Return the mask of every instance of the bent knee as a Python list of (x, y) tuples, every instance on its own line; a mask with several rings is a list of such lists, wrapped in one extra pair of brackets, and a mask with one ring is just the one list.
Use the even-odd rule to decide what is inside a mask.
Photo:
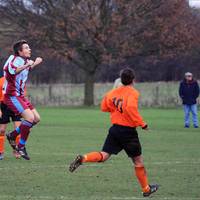
[(34, 119), (34, 124), (35, 124), (39, 123), (41, 119), (39, 115), (37, 116), (35, 116)]
[(31, 123), (34, 123), (34, 115), (30, 115), (25, 118), (23, 119)]
[(0, 136), (4, 136), (6, 131), (4, 128), (0, 128)]
[(142, 156), (138, 156), (133, 158), (132, 159), (135, 166), (136, 167), (143, 167), (144, 165), (143, 159)]

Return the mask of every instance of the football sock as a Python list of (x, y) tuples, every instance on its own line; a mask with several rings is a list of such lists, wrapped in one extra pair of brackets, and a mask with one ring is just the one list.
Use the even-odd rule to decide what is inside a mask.
[(90, 152), (92, 153), (85, 154), (83, 160), (82, 159), (83, 164), (85, 162), (102, 162), (103, 160), (103, 154), (102, 156), (101, 152)]
[(17, 145), (19, 144), (20, 136), (21, 138), (20, 133), (16, 138), (15, 140)]
[(4, 147), (5, 141), (5, 137), (6, 136), (2, 135), (0, 137), (0, 153), (4, 153)]
[(20, 127), (17, 127), (12, 133), (11, 131), (11, 135), (13, 138), (17, 138), (17, 137), (20, 133)]
[(28, 121), (24, 120), (21, 124), (19, 128), (20, 128), (21, 137), (19, 141), (18, 147), (20, 148), (25, 146), (27, 140), (30, 132), (31, 126), (32, 128), (32, 123)]
[(147, 176), (146, 171), (144, 167), (135, 167), (135, 173), (140, 184), (143, 192), (148, 192), (150, 189)]

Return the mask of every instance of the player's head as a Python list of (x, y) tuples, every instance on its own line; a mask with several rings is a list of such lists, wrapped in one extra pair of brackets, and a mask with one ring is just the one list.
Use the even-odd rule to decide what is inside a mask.
[(186, 81), (192, 81), (193, 79), (193, 74), (191, 72), (187, 72), (186, 71), (185, 76)]
[(27, 42), (28, 41), (22, 40), (21, 40), (17, 42), (13, 45), (13, 50), (15, 55), (20, 56), (26, 58), (30, 58), (31, 56), (31, 50)]
[(135, 80), (135, 75), (134, 70), (133, 70), (130, 68), (126, 68), (122, 70), (121, 69), (120, 76), (122, 84), (126, 86), (126, 85), (130, 85), (133, 84), (134, 78)]

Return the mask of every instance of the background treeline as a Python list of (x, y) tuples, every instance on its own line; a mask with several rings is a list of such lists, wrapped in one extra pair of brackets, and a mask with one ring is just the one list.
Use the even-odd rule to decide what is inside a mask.
[(200, 50), (200, 17), (199, 10), (189, 7), (188, 0), (97, 0), (67, 0), (63, 1), (47, 0), (33, 0), (29, 1), (17, 0), (0, 0), (0, 64), (2, 66), (10, 51), (11, 44), (18, 39), (23, 38), (29, 41), (33, 50), (33, 57), (40, 54), (46, 62), (31, 75), (31, 82), (36, 84), (45, 83), (85, 83), (85, 104), (90, 105), (94, 103), (94, 82), (110, 82), (117, 78), (120, 69), (126, 66), (131, 66), (136, 70), (137, 76), (137, 80), (142, 82), (151, 81), (164, 81), (181, 80), (185, 71), (190, 71), (194, 73), (196, 78), (200, 78), (200, 58), (199, 54)]

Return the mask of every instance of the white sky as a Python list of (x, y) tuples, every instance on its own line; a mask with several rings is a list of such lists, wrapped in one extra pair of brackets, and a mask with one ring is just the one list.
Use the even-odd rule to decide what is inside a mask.
[(196, 7), (200, 8), (200, 0), (189, 0), (189, 3), (191, 7)]

